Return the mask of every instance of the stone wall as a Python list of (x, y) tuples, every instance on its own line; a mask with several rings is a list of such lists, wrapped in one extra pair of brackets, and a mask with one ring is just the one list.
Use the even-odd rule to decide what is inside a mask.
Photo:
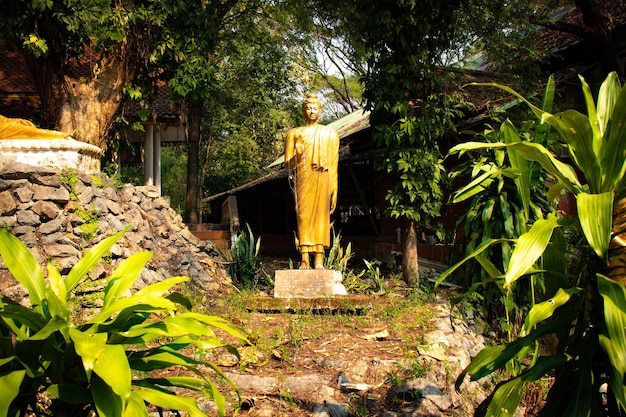
[[(216, 295), (229, 290), (231, 281), (220, 264), (217, 252), (211, 244), (198, 240), (183, 223), (181, 216), (171, 208), (167, 199), (160, 196), (155, 187), (116, 186), (111, 179), (100, 173), (92, 175), (81, 172), (63, 171), (21, 164), (12, 164), (0, 168), (0, 226), (10, 231), (28, 246), (45, 271), (45, 264), (49, 260), (65, 274), (77, 263), (86, 249), (128, 226), (129, 229), (112, 249), (110, 256), (89, 274), (92, 284), (88, 291), (103, 289), (105, 278), (121, 260), (141, 251), (151, 251), (154, 255), (142, 272), (136, 284), (138, 288), (172, 276), (188, 275), (196, 288)], [(17, 300), (23, 299), (26, 294), (0, 260), (0, 293)]]

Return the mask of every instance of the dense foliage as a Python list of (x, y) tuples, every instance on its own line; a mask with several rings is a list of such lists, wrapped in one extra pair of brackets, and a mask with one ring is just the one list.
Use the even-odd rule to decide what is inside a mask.
[[(5, 230), (0, 230), (0, 255), (13, 275), (28, 291), (30, 306), (26, 307), (4, 297), (0, 301), (0, 416), (25, 416), (32, 412), (48, 415), (87, 416), (95, 412), (100, 416), (148, 416), (147, 406), (151, 404), (159, 409), (183, 410), (194, 416), (205, 416), (193, 396), (182, 395), (179, 389), (185, 389), (213, 399), (221, 415), (225, 412), (225, 400), (208, 371), (222, 382), (231, 383), (217, 367), (190, 353), (188, 347), (198, 352), (224, 346), (212, 329), (222, 329), (243, 342), (247, 339), (236, 327), (221, 318), (193, 312), (189, 301), (182, 294), (170, 290), (189, 279), (185, 277), (170, 278), (148, 286), (130, 295), (126, 295), (151, 256), (149, 252), (135, 254), (122, 262), (109, 277), (103, 296), (101, 308), (90, 317), (77, 316), (71, 305), (76, 287), (86, 279), (86, 275), (122, 236), (124, 230), (104, 240), (87, 252), (64, 278), (52, 264), (48, 264), (46, 281), (42, 270), (23, 243)], [(168, 372), (175, 368), (182, 372)]]
[[(546, 198), (546, 177), (539, 163), (527, 160), (511, 149), (475, 149), (468, 151), (461, 147), (456, 147), (447, 156), (449, 162), (455, 166), (449, 175), (450, 187), (459, 186), (450, 197), (453, 204), (464, 204), (465, 211), (456, 221), (455, 255), (457, 260), (471, 254), (483, 242), (495, 238), (514, 239), (527, 231), (527, 225), (545, 216), (552, 208)], [(535, 286), (542, 286), (543, 282), (533, 282), (526, 285), (518, 285), (510, 291), (504, 291), (499, 282), (492, 280), (488, 270), (467, 265), (463, 282), (468, 287), (467, 296), (477, 299), (493, 328), (506, 331), (510, 337), (522, 325), (518, 320), (533, 302)], [(534, 142), (550, 148), (552, 144), (550, 126), (536, 121), (523, 122), (518, 130), (508, 118), (496, 129), (490, 126), (475, 135), (489, 143), (510, 143), (524, 141)], [(480, 258), (493, 265), (497, 270), (504, 270), (510, 261), (512, 245), (504, 241), (501, 246), (487, 248)], [(554, 95), (554, 83), (551, 78), (540, 106), (543, 111), (551, 111)], [(458, 152), (464, 152), (464, 158), (454, 158)]]
[[(586, 104), (587, 116), (572, 109), (553, 114), (542, 110), (508, 87), (495, 85), (525, 102), (539, 119), (557, 131), (565, 143), (572, 166), (560, 160), (540, 143), (519, 141), (488, 143), (472, 142), (459, 145), (455, 150), (463, 152), (479, 149), (503, 149), (519, 158), (537, 162), (554, 181), (546, 197), (551, 201), (564, 190), (576, 198), (577, 215), (562, 217), (557, 213), (551, 213), (534, 221), (528, 230), (515, 239), (500, 238), (485, 240), (464, 260), (476, 259), (494, 281), (505, 291), (509, 292), (522, 281), (542, 278), (546, 294), (529, 310), (517, 339), (509, 343), (486, 348), (478, 354), (457, 380), (459, 385), (468, 373), (474, 381), (503, 368), (512, 371), (511, 378), (500, 383), (477, 411), (477, 415), (513, 415), (519, 403), (525, 385), (553, 372), (555, 378), (540, 416), (626, 416), (626, 298), (623, 233), (626, 161), (623, 156), (626, 151), (626, 88), (621, 86), (616, 73), (611, 73), (603, 83), (595, 101), (588, 85), (581, 76), (582, 89)], [(487, 249), (502, 242), (513, 243), (513, 250), (505, 270), (499, 270), (482, 255)], [(551, 334), (557, 336), (558, 344), (554, 352), (540, 352), (540, 338)], [(440, 276), (440, 282), (457, 269), (458, 265)], [(527, 200), (529, 191), (524, 191)]]

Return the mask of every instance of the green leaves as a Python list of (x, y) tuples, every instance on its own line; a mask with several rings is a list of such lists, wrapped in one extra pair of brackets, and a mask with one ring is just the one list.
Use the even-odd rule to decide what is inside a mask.
[[(534, 381), (551, 371), (556, 376), (542, 413), (553, 416), (626, 416), (626, 289), (623, 284), (601, 275), (606, 271), (611, 273), (618, 269), (608, 269), (607, 258), (612, 233), (619, 233), (619, 210), (615, 210), (616, 195), (623, 199), (626, 156), (626, 89), (622, 88), (615, 73), (611, 73), (602, 84), (596, 106), (588, 84), (581, 78), (582, 88), (588, 115), (572, 110), (552, 114), (537, 107), (508, 87), (491, 84), (518, 97), (544, 122), (556, 130), (567, 146), (576, 170), (560, 161), (537, 140), (532, 142), (518, 142), (514, 132), (508, 124), (502, 124), (501, 135), (506, 139), (496, 143), (469, 143), (456, 146), (452, 151), (461, 154), (479, 149), (506, 149), (522, 179), (525, 161), (535, 161), (557, 182), (546, 195), (550, 201), (563, 190), (569, 191), (576, 199), (576, 213), (568, 213), (570, 220), (561, 219), (555, 214), (536, 220), (528, 232), (521, 234), (517, 239), (504, 275), (503, 288), (511, 291), (524, 276), (529, 275), (533, 285), (537, 276), (544, 277), (545, 294), (552, 297), (531, 306), (517, 339), (509, 343), (486, 348), (477, 355), (461, 376), (471, 374), (473, 379), (481, 378), (517, 362), (522, 364), (509, 380), (502, 382), (476, 412), (481, 416), (510, 415), (519, 402), (519, 392), (526, 381)], [(533, 357), (530, 361), (523, 362), (540, 336), (553, 333), (560, 339), (557, 352), (550, 356)], [(496, 281), (500, 280), (500, 271), (483, 257), (487, 247), (505, 239), (491, 239), (478, 246), (463, 262), (475, 258)], [(608, 379), (608, 392), (604, 400), (599, 394), (601, 384)], [(526, 185), (517, 180), (517, 188), (525, 193)], [(459, 266), (454, 266), (439, 279), (444, 279)], [(533, 289), (532, 298), (544, 296)], [(608, 412), (598, 406), (605, 400)], [(469, 193), (467, 187), (458, 193)], [(623, 276), (616, 275), (614, 279), (623, 280)], [(618, 253), (623, 248), (611, 249)]]
[(626, 377), (626, 290), (623, 284), (619, 283), (600, 275), (598, 277), (598, 289), (603, 299), (604, 314), (606, 325), (606, 329), (600, 337), (600, 344), (609, 357), (612, 368), (612, 376), (609, 380), (611, 385), (611, 391), (615, 396), (621, 412), (626, 412), (626, 382), (624, 378)]
[[(23, 244), (5, 230), (0, 230), (0, 254), (30, 293), (31, 300), (38, 301), (30, 309), (7, 299), (2, 299), (0, 310), (0, 416), (7, 415), (9, 409), (38, 408), (36, 396), (19, 394), (45, 390), (53, 396), (54, 409), (67, 415), (85, 416), (94, 410), (102, 417), (125, 417), (148, 416), (145, 400), (163, 408), (186, 411), (192, 416), (206, 416), (198, 407), (194, 398), (168, 392), (169, 387), (180, 387), (197, 391), (203, 396), (213, 398), (222, 416), (225, 409), (225, 399), (215, 386), (196, 368), (203, 364), (224, 378), (217, 367), (181, 353), (182, 349), (190, 347), (201, 350), (224, 346), (213, 331), (216, 327), (227, 332), (244, 343), (248, 343), (245, 335), (225, 319), (190, 311), (178, 312), (180, 307), (191, 307), (190, 302), (178, 293), (168, 293), (173, 286), (188, 281), (186, 277), (169, 278), (143, 288), (132, 295), (127, 294), (151, 255), (147, 252), (134, 255), (121, 262), (109, 278), (103, 296), (103, 305), (99, 314), (84, 322), (70, 320), (67, 298), (90, 270), (122, 235), (123, 231), (105, 239), (86, 254), (64, 279), (53, 266), (48, 265), (49, 285), (44, 281), (41, 270)], [(176, 367), (183, 367), (195, 376), (179, 378), (161, 378), (158, 385), (151, 385), (151, 372), (162, 374)], [(141, 351), (149, 343), (151, 348)]]
[(554, 214), (550, 214), (547, 219), (540, 219), (536, 221), (528, 232), (521, 235), (517, 241), (509, 262), (505, 277), (505, 286), (510, 286), (523, 275), (528, 273), (545, 250), (549, 242), (552, 235), (552, 231), (558, 226), (558, 219)]
[(21, 384), (27, 371), (24, 370), (17, 370), (4, 375), (0, 375), (0, 416), (8, 416), (9, 409), (14, 399), (19, 393)]
[(601, 260), (606, 261), (607, 257), (609, 244), (611, 236), (612, 218), (614, 195), (611, 191), (599, 194), (590, 194), (582, 193), (577, 196), (576, 203), (581, 226), (585, 236), (589, 244)]
[(42, 270), (36, 260), (19, 239), (12, 235), (7, 231), (2, 229), (0, 232), (0, 253), (7, 267), (16, 280), (25, 287), (28, 292), (31, 304), (39, 310), (43, 307), (41, 305), (45, 295), (45, 284)]

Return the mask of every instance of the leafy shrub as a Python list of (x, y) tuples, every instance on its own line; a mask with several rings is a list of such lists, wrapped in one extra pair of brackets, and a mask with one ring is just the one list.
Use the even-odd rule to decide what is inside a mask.
[[(201, 366), (213, 370), (221, 380), (232, 383), (215, 365), (188, 357), (189, 349), (212, 349), (223, 345), (212, 329), (219, 328), (245, 343), (246, 337), (230, 323), (218, 317), (192, 312), (190, 302), (179, 293), (169, 291), (176, 285), (186, 281), (188, 277), (173, 277), (148, 286), (131, 295), (126, 295), (152, 254), (148, 252), (138, 253), (123, 261), (108, 278), (101, 309), (91, 318), (73, 318), (68, 303), (73, 291), (122, 235), (122, 231), (104, 240), (87, 252), (64, 278), (50, 262), (47, 268), (47, 282), (36, 260), (18, 239), (4, 230), (0, 230), (0, 254), (12, 274), (28, 291), (30, 307), (23, 306), (10, 299), (2, 297), (0, 307), (0, 416), (23, 416), (30, 412), (59, 416), (86, 416), (95, 413), (101, 417), (147, 416), (149, 403), (158, 409), (182, 410), (193, 416), (205, 416), (198, 406), (195, 398), (181, 394), (180, 389), (192, 391), (213, 399), (221, 416), (225, 411), (225, 399), (213, 381), (201, 371)], [(183, 372), (170, 373), (171, 368), (177, 368)], [(183, 306), (189, 311), (180, 311)]]
[[(551, 374), (555, 379), (539, 416), (626, 416), (626, 293), (624, 267), (626, 263), (626, 246), (623, 239), (623, 227), (626, 222), (626, 89), (621, 86), (617, 74), (611, 73), (602, 84), (595, 103), (589, 87), (581, 76), (581, 82), (587, 110), (586, 116), (575, 110), (567, 110), (554, 115), (534, 106), (518, 93), (502, 85), (490, 84), (514, 95), (528, 105), (539, 119), (553, 127), (563, 139), (575, 168), (558, 159), (541, 144), (528, 142), (470, 143), (458, 145), (461, 150), (482, 148), (505, 149), (518, 157), (538, 162), (554, 181), (546, 196), (549, 201), (565, 190), (576, 199), (577, 215), (562, 219), (556, 212), (536, 220), (529, 229), (515, 239), (489, 239), (481, 243), (462, 262), (475, 259), (504, 290), (510, 290), (521, 280), (530, 280), (539, 275), (544, 283), (546, 300), (532, 306), (516, 339), (506, 344), (487, 347), (478, 354), (457, 380), (457, 388), (468, 374), (474, 381), (504, 369), (508, 369), (510, 378), (501, 382), (476, 411), (477, 416), (512, 416), (519, 405), (525, 386)], [(486, 250), (505, 241), (515, 245), (505, 271), (501, 271), (481, 255)], [(539, 341), (545, 335), (555, 335), (559, 342), (555, 352), (541, 353)], [(459, 263), (440, 276), (439, 283), (458, 268)], [(511, 363), (519, 364), (516, 369), (510, 368)]]
[(332, 232), (333, 236), (332, 245), (327, 255), (324, 260), (324, 267), (327, 269), (339, 271), (343, 273), (347, 271), (348, 263), (354, 256), (350, 242), (344, 249), (341, 245), (341, 232), (336, 233), (333, 227)]
[(230, 250), (218, 250), (219, 256), (228, 263), (231, 277), (243, 287), (255, 286), (258, 282), (258, 277), (262, 270), (260, 259), (260, 237), (256, 239), (249, 225), (246, 225), (247, 229), (247, 233), (239, 233), (234, 239)]

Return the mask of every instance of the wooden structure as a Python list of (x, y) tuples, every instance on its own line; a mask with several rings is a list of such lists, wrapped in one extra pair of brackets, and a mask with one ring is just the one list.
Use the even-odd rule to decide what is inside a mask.
[[(388, 260), (401, 253), (402, 221), (385, 216), (386, 201), (385, 197), (391, 178), (381, 176), (374, 166), (382, 151), (374, 147), (369, 121), (369, 113), (359, 110), (330, 124), (338, 133), (341, 141), (339, 165), (339, 191), (337, 209), (331, 218), (335, 232), (340, 232), (344, 243), (350, 242), (358, 258), (373, 258)], [(254, 234), (260, 236), (264, 253), (291, 256), (297, 256), (295, 245), (296, 217), (290, 172), (282, 167), (282, 158), (271, 164), (280, 168), (261, 178), (231, 190), (203, 199), (203, 203), (210, 206), (211, 218), (205, 228), (227, 230), (230, 226), (228, 215), (224, 217), (224, 205), (227, 200), (229, 206), (236, 205), (239, 225), (249, 224)], [(436, 243), (433, 233), (425, 230), (420, 250), (424, 257), (440, 262), (447, 263), (451, 248), (450, 244)], [(445, 219), (450, 231), (454, 225), (456, 215), (445, 215)]]

